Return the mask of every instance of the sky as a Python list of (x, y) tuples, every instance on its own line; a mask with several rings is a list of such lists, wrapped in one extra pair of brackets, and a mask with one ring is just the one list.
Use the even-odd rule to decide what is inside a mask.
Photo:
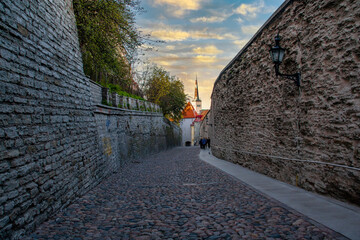
[(195, 79), (197, 75), (199, 89), (199, 93), (203, 109), (209, 109), (211, 104), (211, 95), (214, 83), (221, 71), (236, 55), (281, 4), (285, 1), (282, 0), (161, 0), (141, 0), (141, 5), (145, 11), (136, 17), (136, 22), (140, 31), (144, 34), (150, 34), (152, 39), (164, 41), (164, 43), (156, 44), (151, 51), (146, 50), (150, 47), (146, 43), (143, 47), (144, 59), (163, 67), (173, 75), (177, 76), (184, 84), (185, 92), (190, 98), (194, 98), (195, 84)]

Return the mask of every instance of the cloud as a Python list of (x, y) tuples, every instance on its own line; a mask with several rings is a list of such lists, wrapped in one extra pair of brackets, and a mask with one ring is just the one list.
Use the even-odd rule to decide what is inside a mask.
[(233, 43), (237, 45), (240, 49), (244, 47), (247, 43), (249, 40), (235, 40)]
[(265, 7), (264, 1), (262, 0), (260, 0), (251, 4), (242, 4), (238, 7), (236, 8), (234, 12), (237, 14), (239, 14), (248, 17), (255, 18), (259, 12), (263, 11)]
[(191, 37), (190, 33), (185, 31), (179, 30), (173, 29), (175, 30), (159, 29), (158, 29), (151, 32), (151, 36), (161, 40), (170, 41), (181, 41), (187, 39)]
[(209, 23), (215, 23), (215, 22), (219, 23), (225, 21), (225, 20), (233, 15), (233, 10), (230, 10), (226, 9), (220, 12), (219, 9), (211, 9), (207, 11), (209, 12), (206, 16), (195, 18), (190, 19), (191, 22), (194, 23), (200, 22)]
[(223, 52), (224, 51), (220, 50), (213, 45), (208, 45), (210, 46), (202, 47), (204, 48), (200, 47), (194, 48), (193, 51), (195, 53), (203, 55), (215, 55)]
[(201, 7), (201, 1), (203, 0), (154, 0), (154, 4), (156, 5), (160, 5), (161, 6), (166, 5), (166, 11), (173, 16), (178, 17), (182, 17), (187, 11), (192, 10), (199, 10)]
[(236, 19), (238, 23), (243, 23), (245, 21), (243, 19), (239, 17), (239, 18)]
[(259, 29), (262, 26), (258, 25), (249, 25), (247, 26), (242, 26), (241, 29), (244, 34), (252, 35), (256, 33)]
[(154, 0), (154, 3), (158, 5), (164, 5), (164, 4), (176, 7), (183, 9), (190, 10), (197, 10), (200, 8), (200, 4), (201, 0), (180, 0), (182, 1), (176, 0)]
[(209, 56), (199, 55), (194, 58), (195, 62), (206, 63), (213, 63), (217, 62), (217, 60), (216, 56)]
[(220, 22), (224, 21), (226, 18), (227, 17), (213, 16), (211, 17), (203, 17), (195, 18), (190, 20), (192, 23), (201, 22), (209, 23)]
[(227, 39), (234, 40), (238, 38), (232, 34), (226, 33), (228, 34), (223, 34), (216, 32), (219, 29), (214, 29), (210, 30), (207, 28), (200, 30), (186, 31), (176, 27), (177, 26), (170, 26), (163, 24), (161, 24), (149, 29), (141, 29), (146, 34), (150, 34), (151, 36), (160, 40), (169, 41), (183, 41), (189, 39), (199, 40), (200, 39), (215, 39), (220, 40)]

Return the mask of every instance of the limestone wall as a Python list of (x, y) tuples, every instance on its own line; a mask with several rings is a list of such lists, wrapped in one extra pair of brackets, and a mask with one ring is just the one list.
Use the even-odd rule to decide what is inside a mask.
[(200, 128), (200, 138), (210, 138), (211, 134), (211, 132), (212, 124), (210, 123), (211, 113), (212, 112), (208, 112), (201, 123)]
[(164, 118), (161, 113), (149, 112), (145, 112), (126, 110), (105, 106), (97, 106), (95, 112), (95, 117), (97, 128), (98, 137), (97, 139), (100, 151), (106, 162), (111, 164), (112, 167), (109, 170), (118, 168), (127, 163), (129, 160), (136, 159), (173, 147), (181, 145), (181, 132), (180, 128)]
[[(360, 2), (348, 0), (335, 1), (331, 0), (307, 1), (294, 0), (285, 2), (245, 47), (239, 53), (220, 74), (214, 86), (212, 97), (211, 120), (214, 124), (212, 135), (212, 151), (215, 156), (228, 160), (286, 182), (342, 200), (360, 204), (360, 88), (360, 46), (359, 42), (360, 22)], [(291, 80), (275, 76), (274, 66), (269, 57), (269, 45), (274, 45), (274, 37), (278, 32), (282, 38), (281, 45), (288, 50), (280, 70), (284, 73), (301, 72), (301, 87), (297, 87)]]
[(91, 89), (89, 80), (84, 76), (71, 0), (33, 0), (2, 0), (0, 4), (0, 176), (0, 239), (21, 239), (24, 234), (32, 231), (52, 214), (89, 190), (127, 161), (179, 144), (180, 130), (164, 119), (160, 113), (133, 113), (136, 111), (114, 109), (104, 106), (97, 106), (94, 110), (93, 101), (99, 101), (100, 94), (91, 95), (97, 88)]

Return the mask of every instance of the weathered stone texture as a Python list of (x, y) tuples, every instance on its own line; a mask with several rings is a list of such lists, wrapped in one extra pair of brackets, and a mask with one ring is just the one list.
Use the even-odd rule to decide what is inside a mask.
[[(90, 80), (91, 98), (93, 106), (94, 105), (101, 104), (102, 100), (102, 86), (98, 84), (97, 83)], [(117, 99), (113, 97), (113, 102), (113, 106), (118, 106), (118, 104), (119, 104)], [(114, 105), (115, 102), (116, 105)]]
[(95, 112), (100, 150), (105, 159), (106, 162), (111, 162), (112, 167), (108, 170), (116, 169), (132, 159), (137, 159), (141, 157), (167, 149), (181, 144), (181, 132), (180, 128), (164, 118), (161, 113), (149, 112), (143, 112), (119, 109), (113, 107), (99, 106)]
[(102, 176), (101, 169), (95, 174), (97, 162), (101, 160), (101, 156), (95, 147), (97, 134), (96, 127), (90, 103), (89, 82), (83, 75), (81, 55), (79, 49), (74, 15), (71, 9), (72, 1), (15, 1), (5, 0), (0, 3), (0, 69), (0, 125), (1, 131), (0, 152), (1, 179), (0, 188), (1, 193), (0, 214), (0, 238), (18, 238), (26, 231), (30, 231), (49, 215), (95, 185)]
[[(0, 4), (0, 158), (0, 239), (20, 239), (26, 232), (30, 232), (50, 215), (90, 189), (129, 158), (133, 158), (168, 147), (164, 142), (164, 138), (176, 138), (178, 129), (162, 119), (161, 115), (153, 113), (138, 115), (132, 113), (116, 115), (94, 113), (89, 80), (84, 76), (71, 0), (33, 0), (2, 0)], [(113, 145), (125, 142), (130, 148), (125, 156), (123, 146)], [(144, 141), (148, 141), (143, 147), (138, 141)], [(108, 146), (117, 151), (107, 151)], [(145, 126), (154, 119), (153, 125)], [(137, 146), (134, 150), (131, 143)], [(145, 137), (140, 137), (143, 131)]]
[[(212, 121), (214, 125), (212, 136), (212, 150), (215, 155), (286, 182), (343, 200), (360, 204), (360, 156), (359, 152), (360, 116), (360, 52), (359, 48), (360, 16), (360, 2), (348, 0), (336, 1), (329, 0), (313, 1), (296, 1), (292, 1), (268, 23), (247, 48), (243, 50), (221, 74), (215, 84), (212, 97)], [(275, 76), (274, 66), (269, 57), (269, 45), (274, 45), (274, 37), (278, 32), (282, 38), (280, 45), (288, 50), (281, 66), (281, 72), (290, 73), (301, 72), (301, 87), (299, 88), (290, 80)], [(297, 161), (308, 160), (347, 166), (351, 168), (315, 163)]]

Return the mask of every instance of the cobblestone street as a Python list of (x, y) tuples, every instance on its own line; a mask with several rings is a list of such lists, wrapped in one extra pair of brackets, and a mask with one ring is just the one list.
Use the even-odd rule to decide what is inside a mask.
[(229, 175), (201, 161), (198, 157), (200, 149), (196, 148), (178, 148), (154, 155), (146, 159), (134, 161), (123, 170), (114, 174), (91, 191), (40, 226), (28, 239), (344, 239), (341, 235), (314, 222), (278, 202), (263, 195)]

